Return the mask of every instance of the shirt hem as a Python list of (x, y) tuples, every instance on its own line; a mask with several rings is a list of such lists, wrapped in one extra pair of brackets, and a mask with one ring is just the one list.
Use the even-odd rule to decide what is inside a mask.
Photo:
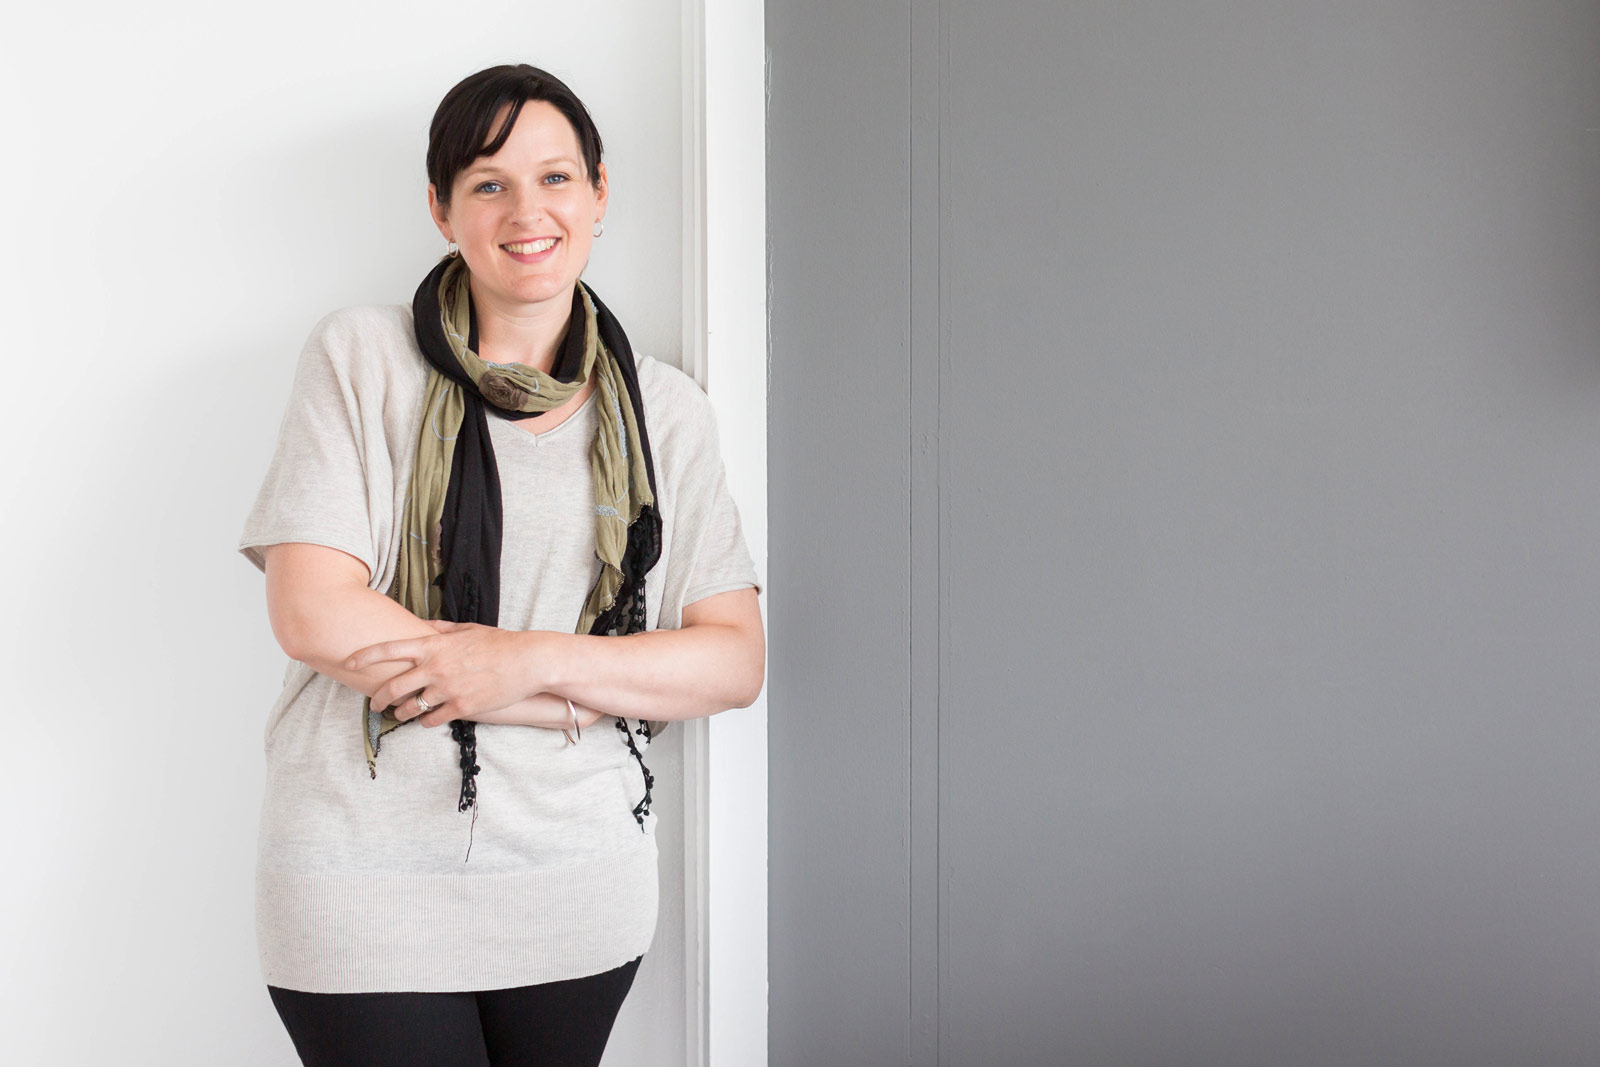
[(641, 846), (626, 854), (602, 856), (578, 865), (488, 874), (304, 873), (258, 868), (256, 899), (257, 940), (262, 977), (269, 986), (308, 992), (450, 992), (510, 988), (599, 974), (641, 956), (651, 945), (658, 911), (657, 850), (653, 836), (640, 835)]

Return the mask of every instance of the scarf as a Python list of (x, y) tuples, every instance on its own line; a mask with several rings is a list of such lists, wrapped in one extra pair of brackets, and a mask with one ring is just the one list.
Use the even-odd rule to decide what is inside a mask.
[[(502, 520), (500, 483), (486, 416), (517, 419), (562, 406), (593, 379), (599, 418), (590, 458), (594, 486), (596, 551), (602, 570), (584, 605), (576, 633), (617, 636), (646, 630), (645, 576), (661, 556), (661, 530), (652, 460), (634, 357), (621, 325), (589, 287), (577, 282), (567, 332), (549, 374), (522, 363), (494, 363), (477, 356), (477, 332), (465, 261), (454, 255), (443, 259), (420, 284), (413, 299), (414, 329), (419, 348), (430, 367), (415, 462), (403, 511), (398, 567), (388, 595), (419, 617), (498, 626)], [(458, 812), (476, 806), (476, 723), (458, 719), (449, 724), (460, 753), (461, 783)], [(368, 697), (363, 706), (363, 730), (369, 771), (374, 779), (381, 737), (403, 724), (391, 711), (375, 712)], [(645, 796), (632, 812), (643, 830), (653, 781), (625, 719), (615, 723), (644, 774)], [(641, 719), (637, 733), (649, 742), (653, 725)]]

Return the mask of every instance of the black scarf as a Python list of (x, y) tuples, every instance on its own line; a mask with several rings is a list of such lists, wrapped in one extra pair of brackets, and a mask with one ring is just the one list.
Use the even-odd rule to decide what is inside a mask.
[[(503, 407), (486, 397), (451, 348), (440, 301), (441, 285), (454, 260), (447, 256), (427, 275), (416, 291), (413, 302), (415, 339), (431, 368), (461, 387), (465, 410), (452, 452), (447, 489), (436, 535), (439, 572), (433, 583), (440, 595), (436, 618), (498, 626), (503, 519), (499, 476), (486, 416), (517, 420), (528, 417), (531, 410)], [(595, 635), (622, 635), (647, 629), (645, 577), (660, 558), (662, 529), (655, 493), (655, 477), (634, 357), (624, 329), (592, 289), (575, 284), (567, 331), (549, 374), (559, 382), (573, 383), (583, 371), (588, 315), (584, 303), (585, 290), (594, 308), (601, 358), (611, 357), (625, 385), (652, 502), (641, 507), (627, 529), (626, 546), (621, 560), (621, 584), (613, 601), (598, 614), (588, 632)], [(476, 723), (457, 719), (449, 725), (460, 752), (461, 784), (458, 811), (476, 805)], [(624, 718), (615, 723), (644, 773), (645, 795), (632, 811), (642, 830), (649, 810), (653, 780)], [(477, 320), (468, 298), (470, 325), (466, 345), (475, 355), (478, 344)], [(376, 740), (368, 707), (369, 759), (376, 758)], [(640, 719), (638, 735), (650, 740), (651, 724)]]

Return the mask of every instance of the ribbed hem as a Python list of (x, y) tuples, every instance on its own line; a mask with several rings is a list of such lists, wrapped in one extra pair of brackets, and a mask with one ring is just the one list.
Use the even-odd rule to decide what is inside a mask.
[(447, 991), (499, 989), (586, 976), (617, 967), (643, 954), (651, 945), (658, 909), (657, 850), (653, 836), (641, 834), (638, 850), (581, 866), (484, 875), (307, 874), (257, 869), (256, 917), (261, 970), (267, 985), (310, 992)]

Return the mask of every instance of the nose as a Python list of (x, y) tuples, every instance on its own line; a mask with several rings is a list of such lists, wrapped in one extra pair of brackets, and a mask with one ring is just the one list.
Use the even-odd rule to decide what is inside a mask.
[(524, 226), (531, 226), (543, 217), (543, 201), (542, 190), (535, 186), (523, 185), (517, 192), (513, 209), (513, 223)]

